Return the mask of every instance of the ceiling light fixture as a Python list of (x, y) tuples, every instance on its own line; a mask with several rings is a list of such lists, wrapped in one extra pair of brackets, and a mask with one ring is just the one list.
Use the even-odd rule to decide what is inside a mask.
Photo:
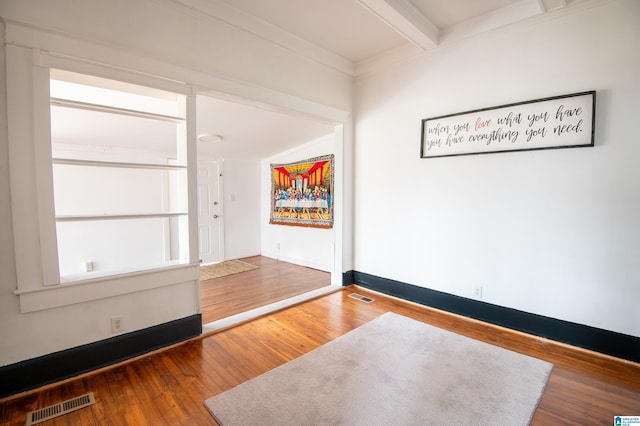
[(216, 134), (202, 134), (198, 136), (198, 140), (202, 142), (213, 143), (217, 143), (222, 141), (223, 140), (223, 136)]

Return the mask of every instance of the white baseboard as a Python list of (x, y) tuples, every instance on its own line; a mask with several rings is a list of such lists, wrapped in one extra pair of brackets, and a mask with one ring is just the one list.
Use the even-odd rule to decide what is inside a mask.
[(332, 272), (332, 268), (331, 265), (324, 264), (311, 261), (306, 259), (302, 259), (290, 257), (285, 256), (277, 252), (273, 252), (263, 251), (260, 255), (267, 257), (277, 260), (298, 265), (303, 266), (322, 271), (328, 272)]

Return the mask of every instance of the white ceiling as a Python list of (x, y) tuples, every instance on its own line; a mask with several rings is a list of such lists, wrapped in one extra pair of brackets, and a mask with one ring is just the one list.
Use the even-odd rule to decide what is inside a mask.
[(209, 134), (222, 136), (223, 140), (219, 142), (204, 142), (198, 141), (198, 156), (203, 157), (229, 159), (233, 158), (254, 159), (262, 159), (329, 134), (333, 132), (335, 126), (296, 115), (201, 95), (197, 98), (196, 117), (198, 135)]
[(589, 0), (171, 0), (216, 20), (223, 21), (349, 74), (356, 76), (392, 57), (396, 60), (400, 57), (434, 49), (453, 40), (471, 36), (520, 21), (562, 9)]
[[(568, 7), (584, 0), (172, 0), (203, 14), (245, 30), (354, 77), (392, 60), (396, 61), (434, 49), (453, 40), (473, 36), (487, 31)], [(198, 133), (220, 134), (225, 138), (222, 142), (206, 145), (199, 142), (199, 153), (225, 158), (244, 157), (263, 158), (332, 132), (333, 126), (266, 110), (201, 96), (198, 102)]]
[[(212, 25), (219, 25), (220, 21), (268, 40), (355, 78), (389, 62), (401, 60), (436, 49), (452, 41), (476, 35), (520, 21), (537, 17), (593, 0), (168, 0), (194, 11), (211, 20)], [(268, 108), (200, 95), (197, 102), (197, 134), (218, 134), (224, 137), (222, 142), (208, 143), (198, 142), (198, 155), (217, 158), (265, 158), (333, 132), (333, 124), (320, 122)], [(83, 123), (76, 120), (74, 125), (80, 127)]]

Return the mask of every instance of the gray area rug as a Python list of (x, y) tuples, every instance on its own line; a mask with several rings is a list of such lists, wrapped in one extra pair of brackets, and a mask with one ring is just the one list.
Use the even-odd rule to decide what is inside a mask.
[(225, 426), (242, 425), (441, 425), (453, 424), (484, 425), (528, 425), (545, 387), (553, 364), (462, 336), (392, 313), (386, 314), (290, 362), (205, 401), (205, 405), (217, 421)]

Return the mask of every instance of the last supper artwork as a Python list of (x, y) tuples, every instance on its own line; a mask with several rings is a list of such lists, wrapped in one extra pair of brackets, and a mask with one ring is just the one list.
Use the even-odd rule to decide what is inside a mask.
[(270, 216), (270, 224), (327, 228), (333, 227), (333, 201), (332, 197), (334, 174), (334, 155), (332, 154), (286, 164), (271, 164), (272, 192), (272, 204)]

